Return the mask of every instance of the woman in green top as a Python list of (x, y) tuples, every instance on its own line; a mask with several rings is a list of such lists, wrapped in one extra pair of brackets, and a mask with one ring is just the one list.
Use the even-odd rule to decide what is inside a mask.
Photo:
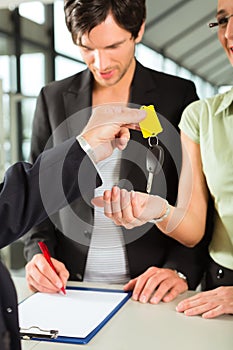
[[(182, 116), (180, 124), (183, 155), (183, 162), (177, 206), (173, 207), (160, 197), (142, 193), (128, 192), (115, 187), (110, 191), (105, 191), (103, 198), (95, 198), (92, 203), (99, 206), (104, 206), (106, 215), (114, 220), (116, 224), (130, 228), (144, 224), (152, 220), (167, 235), (174, 238), (187, 246), (193, 246), (199, 242), (204, 234), (209, 191), (214, 201), (215, 212), (214, 219), (214, 230), (212, 240), (209, 247), (209, 263), (205, 278), (205, 291), (183, 301), (178, 304), (177, 311), (183, 312), (187, 315), (196, 315), (200, 314), (205, 318), (211, 318), (224, 314), (233, 314), (233, 165), (233, 139), (232, 135), (233, 125), (233, 88), (230, 91), (205, 100), (195, 102), (188, 106)], [(233, 66), (233, 0), (218, 0), (218, 6), (216, 18), (216, 23), (212, 23), (209, 27), (218, 26), (218, 38), (224, 49), (232, 66)], [(163, 297), (163, 291), (159, 289), (154, 291), (157, 281), (156, 270), (151, 269), (128, 283), (129, 290), (134, 287), (133, 298), (145, 302), (158, 303)]]

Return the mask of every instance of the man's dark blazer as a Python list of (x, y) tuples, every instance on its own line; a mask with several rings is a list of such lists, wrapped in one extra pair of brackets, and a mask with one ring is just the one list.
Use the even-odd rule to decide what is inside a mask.
[[(179, 137), (174, 137), (174, 129), (178, 130), (178, 124), (182, 113), (185, 107), (198, 98), (194, 84), (190, 81), (146, 68), (137, 62), (130, 93), (130, 103), (138, 105), (154, 105), (157, 112), (166, 119), (160, 118), (164, 128), (161, 138), (165, 151), (165, 159), (163, 169), (153, 182), (153, 194), (163, 194), (165, 187), (168, 201), (172, 204), (176, 203), (179, 172), (181, 164), (180, 145)], [(32, 162), (44, 148), (47, 141), (53, 132), (50, 147), (58, 144), (71, 136), (85, 125), (91, 112), (86, 109), (92, 105), (92, 91), (93, 77), (88, 69), (64, 80), (51, 83), (43, 88), (38, 98), (33, 126), (31, 150)], [(175, 269), (185, 274), (188, 278), (189, 288), (195, 289), (201, 278), (207, 253), (207, 238), (194, 248), (188, 248), (161, 233), (155, 225), (147, 224), (147, 226), (131, 230), (124, 230), (124, 235), (130, 275), (133, 278), (144, 272), (148, 267), (153, 266)], [(54, 257), (63, 262), (70, 273), (70, 280), (82, 280), (84, 275), (87, 256), (92, 232), (93, 214), (93, 208), (85, 201), (80, 201), (74, 205), (73, 209), (80, 221), (80, 225), (71, 228), (70, 221), (64, 212), (56, 219), (55, 224), (48, 220), (39, 226), (35, 227), (28, 233), (25, 244), (25, 256), (29, 261), (35, 253), (39, 253), (37, 241), (41, 239), (45, 239)], [(131, 137), (136, 143), (129, 144), (122, 155), (120, 178), (120, 186), (145, 192), (147, 179), (147, 172), (145, 167), (146, 151), (148, 144), (139, 131), (131, 131)], [(167, 150), (175, 150), (177, 160), (176, 162)], [(169, 128), (164, 120), (168, 120), (175, 128)], [(59, 128), (63, 122), (63, 128)]]
[[(88, 192), (96, 181), (101, 185), (101, 180), (97, 174), (95, 167), (78, 144), (74, 138), (67, 141), (55, 148), (46, 152), (40, 156), (32, 167), (29, 163), (18, 163), (7, 170), (4, 180), (0, 185), (0, 249), (20, 237), (34, 225), (41, 222), (50, 214), (52, 214), (80, 195), (79, 187), (76, 174), (83, 159), (85, 159), (86, 170), (89, 174), (86, 184), (82, 189)], [(16, 293), (13, 283), (7, 270), (0, 260), (0, 350), (16, 350), (20, 349), (19, 331)], [(41, 187), (38, 185), (44, 180), (49, 201), (46, 204), (41, 195)], [(54, 179), (54, 174), (59, 173), (63, 168), (62, 179), (62, 191), (59, 190), (58, 184)]]

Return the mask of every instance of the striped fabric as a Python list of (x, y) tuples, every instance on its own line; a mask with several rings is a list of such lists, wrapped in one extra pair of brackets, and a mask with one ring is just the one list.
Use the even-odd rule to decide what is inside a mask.
[[(88, 253), (86, 268), (84, 278), (85, 281), (92, 282), (119, 283), (125, 283), (129, 280), (129, 276), (127, 259), (123, 237), (123, 233), (121, 227), (116, 226), (111, 220), (104, 216), (103, 209), (101, 208), (95, 208), (94, 217), (94, 225), (89, 252)], [(120, 166), (121, 151), (115, 149), (111, 157), (98, 163), (98, 170), (103, 181), (103, 185), (95, 190), (95, 196), (102, 195), (105, 189), (111, 189), (113, 185), (118, 184), (119, 180)]]

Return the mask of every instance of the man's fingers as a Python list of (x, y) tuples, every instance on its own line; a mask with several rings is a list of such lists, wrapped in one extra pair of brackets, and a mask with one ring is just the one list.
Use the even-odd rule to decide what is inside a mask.
[(141, 131), (141, 129), (138, 123), (132, 123), (130, 124), (125, 124), (124, 127), (126, 127), (128, 129), (136, 130)]
[(122, 116), (123, 118), (120, 117), (121, 121), (122, 119), (123, 124), (130, 124), (134, 125), (140, 122), (145, 118), (147, 114), (145, 110), (133, 109), (132, 109), (125, 107), (124, 109), (123, 107), (123, 112)]
[(124, 127), (121, 127), (121, 129), (118, 136), (115, 141), (115, 146), (120, 150), (124, 150), (127, 145), (130, 138), (130, 134), (128, 128)]
[(133, 289), (137, 281), (137, 278), (133, 278), (135, 279), (131, 279), (128, 283), (126, 283), (123, 288), (124, 291), (128, 291)]

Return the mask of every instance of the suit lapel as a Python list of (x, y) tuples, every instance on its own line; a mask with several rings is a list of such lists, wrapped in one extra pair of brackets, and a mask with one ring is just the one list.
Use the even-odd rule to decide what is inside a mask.
[(155, 99), (159, 101), (159, 90), (157, 87), (156, 82), (152, 76), (152, 75), (149, 69), (144, 67), (138, 62), (136, 62), (136, 66), (135, 73), (132, 84), (131, 88), (130, 99), (130, 103), (132, 103), (138, 105), (148, 105), (153, 104), (155, 103)]
[[(120, 179), (128, 179), (125, 181), (121, 180), (120, 187), (126, 186), (125, 188), (131, 189), (133, 188), (138, 190), (145, 191), (146, 186), (146, 182), (147, 172), (145, 171), (146, 167), (146, 153), (148, 146), (148, 140), (143, 138), (141, 133), (137, 131), (131, 131), (131, 138), (129, 143), (126, 149), (122, 154), (122, 158), (120, 174)], [(130, 95), (130, 100), (129, 107), (138, 108), (142, 105), (156, 104), (156, 100), (159, 100), (159, 89), (157, 88), (155, 80), (152, 77), (152, 75), (148, 69), (144, 67), (138, 62), (136, 62), (136, 67), (134, 77), (132, 83)], [(135, 166), (141, 168), (136, 171)]]
[(90, 71), (87, 69), (80, 73), (73, 79), (72, 83), (68, 89), (63, 94), (64, 105), (65, 109), (65, 113), (67, 124), (67, 129), (69, 137), (76, 136), (84, 127), (87, 123), (91, 114), (91, 110), (92, 96), (91, 92), (92, 86), (92, 77)]

